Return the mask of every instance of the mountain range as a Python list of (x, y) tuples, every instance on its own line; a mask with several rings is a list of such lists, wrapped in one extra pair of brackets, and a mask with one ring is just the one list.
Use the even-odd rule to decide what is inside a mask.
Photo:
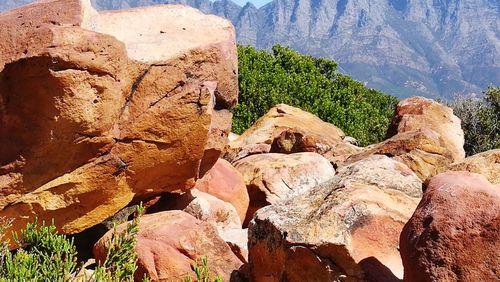
[[(449, 98), (458, 93), (479, 93), (489, 85), (500, 85), (500, 0), (422, 0), (418, 1), (400, 0), (275, 0), (259, 9), (249, 3), (242, 7), (229, 0), (218, 0), (214, 2), (207, 0), (92, 0), (94, 6), (101, 10), (119, 9), (159, 4), (185, 4), (199, 9), (204, 12), (225, 17), (235, 25), (239, 44), (252, 45), (260, 49), (270, 49), (275, 43), (288, 46), (304, 54), (333, 59), (339, 63), (340, 70), (371, 87), (399, 97), (415, 95), (437, 98)], [(0, 4), (0, 11), (31, 2), (30, 0), (3, 0)]]

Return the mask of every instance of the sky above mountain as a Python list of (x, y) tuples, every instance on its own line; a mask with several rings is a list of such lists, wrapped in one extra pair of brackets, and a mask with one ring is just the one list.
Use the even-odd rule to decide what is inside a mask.
[(248, 2), (250, 2), (256, 6), (256, 7), (260, 7), (272, 1), (270, 0), (234, 0), (234, 2), (241, 6), (243, 6)]

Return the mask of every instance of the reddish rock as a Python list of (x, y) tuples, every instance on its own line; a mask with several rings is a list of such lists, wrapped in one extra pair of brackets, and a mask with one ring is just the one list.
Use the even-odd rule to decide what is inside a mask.
[(229, 163), (225, 160), (219, 159), (213, 167), (213, 168), (209, 170), (207, 174), (196, 182), (195, 188), (200, 191), (205, 192), (233, 205), (236, 209), (242, 223), (243, 222), (249, 206), (249, 197), (244, 180), (240, 173)]
[[(232, 272), (239, 269), (242, 263), (231, 250), (229, 246), (221, 239), (212, 225), (198, 220), (192, 216), (182, 211), (169, 211), (147, 215), (140, 218), (139, 231), (136, 247), (138, 258), (137, 264), (138, 268), (135, 274), (136, 280), (140, 281), (145, 274), (154, 281), (179, 281), (188, 275), (195, 279), (196, 277), (191, 267), (194, 262), (205, 256), (208, 260), (209, 268), (213, 275), (219, 274), (225, 281), (229, 281)], [(112, 234), (110, 230), (94, 246), (94, 255), (97, 260), (104, 261), (107, 251), (105, 245)], [(121, 232), (126, 229), (126, 224), (117, 226), (117, 232)]]
[(244, 225), (245, 227), (251, 219), (256, 211), (263, 207), (293, 196), (312, 188), (319, 184), (332, 178), (335, 174), (335, 170), (327, 159), (316, 153), (312, 153), (280, 154), (272, 153), (270, 154), (261, 154), (249, 156), (234, 163), (236, 169), (242, 174), (250, 196), (250, 204)]
[(398, 250), (398, 241), (400, 232), (417, 205), (422, 193), (422, 183), (414, 173), (406, 166), (385, 156), (369, 156), (371, 157), (338, 170), (334, 178), (303, 193), (259, 210), (249, 225), (249, 262), (251, 281), (396, 281), (404, 274)]
[(469, 157), (461, 161), (453, 163), (448, 169), (455, 171), (467, 171), (475, 173), (481, 174), (487, 178), (491, 183), (496, 184), (500, 184), (500, 149), (496, 149), (480, 153)]
[(315, 152), (324, 156), (332, 162), (336, 162), (344, 160), (349, 155), (359, 151), (359, 148), (349, 143), (343, 141), (345, 135), (342, 130), (331, 124), (324, 122), (316, 116), (300, 109), (283, 104), (281, 104), (272, 108), (262, 117), (239, 137), (229, 143), (229, 147), (224, 157), (231, 162), (234, 162), (245, 157), (253, 154), (270, 153), (280, 153)]
[(422, 97), (411, 97), (398, 103), (397, 107), (387, 134), (388, 138), (400, 133), (415, 131), (427, 128), (432, 130), (439, 134), (441, 138), (443, 147), (449, 150), (454, 161), (462, 160), (465, 156), (465, 152), (463, 147), (464, 143), (464, 134), (461, 128), (461, 122), (459, 118), (454, 115), (452, 109), (430, 99)]
[(400, 241), (401, 255), (405, 271), (404, 277), (405, 281), (500, 281), (500, 186), (489, 183), (485, 177), (478, 174), (466, 172), (446, 172), (432, 178), (424, 195), (414, 214), (405, 226), (401, 234)]
[(60, 232), (77, 233), (104, 220), (131, 202), (166, 192), (188, 190), (217, 160), (226, 143), (231, 121), (230, 109), (237, 101), (237, 63), (234, 30), (229, 22), (218, 17), (205, 15), (194, 9), (182, 6), (159, 6), (109, 12), (96, 12), (87, 0), (45, 0), (0, 14), (0, 134), (0, 215), (14, 218), (12, 230), (17, 231), (35, 217), (50, 221), (53, 217)]

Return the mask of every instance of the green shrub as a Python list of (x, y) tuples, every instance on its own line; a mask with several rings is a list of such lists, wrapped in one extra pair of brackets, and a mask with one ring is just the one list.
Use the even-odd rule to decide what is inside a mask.
[(489, 87), (480, 98), (472, 96), (458, 96), (448, 104), (453, 110), (455, 115), (461, 119), (462, 128), (464, 132), (465, 141), (464, 148), (468, 156), (492, 149), (496, 149), (500, 148), (500, 87)]
[[(211, 273), (211, 272), (208, 265), (208, 259), (205, 257), (201, 257), (201, 258), (193, 263), (192, 268), (196, 275), (196, 281), (201, 282), (221, 282), (223, 281), (221, 277), (217, 274), (213, 279)], [(191, 282), (193, 281), (190, 275), (185, 277), (182, 282)]]
[(316, 115), (325, 121), (332, 123), (342, 129), (346, 134), (354, 137), (359, 140), (361, 145), (366, 145), (383, 140), (397, 101), (396, 98), (368, 88), (346, 75), (340, 74), (337, 70), (337, 64), (331, 60), (302, 55), (290, 49), (276, 45), (271, 52), (257, 50), (249, 46), (238, 46), (239, 66), (239, 105), (234, 109), (233, 132), (240, 134), (249, 127), (272, 107), (279, 103), (283, 103), (300, 108)]
[[(19, 245), (27, 246), (12, 252), (8, 251), (8, 242), (4, 239), (5, 232), (9, 226), (9, 222), (0, 218), (0, 240), (2, 248), (0, 252), (0, 281), (23, 281), (45, 281), (49, 282), (68, 281), (83, 281), (81, 277), (77, 277), (84, 266), (77, 267), (77, 252), (72, 240), (68, 239), (65, 235), (58, 235), (54, 224), (46, 226), (44, 221), (39, 226), (36, 221), (27, 225), (25, 229), (20, 232), (20, 238), (14, 237)], [(105, 261), (101, 264), (96, 266), (93, 276), (83, 280), (107, 281), (133, 281), (136, 268), (137, 255), (134, 251), (139, 224), (139, 217), (144, 213), (144, 208), (140, 204), (137, 208), (137, 215), (132, 222), (128, 224), (126, 230), (120, 233), (114, 232), (107, 245), (108, 253)], [(146, 276), (142, 281), (150, 281)]]

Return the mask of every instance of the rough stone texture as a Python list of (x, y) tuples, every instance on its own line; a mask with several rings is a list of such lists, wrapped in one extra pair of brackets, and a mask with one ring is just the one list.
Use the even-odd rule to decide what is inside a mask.
[(441, 137), (435, 131), (425, 128), (420, 130), (400, 133), (380, 143), (368, 146), (362, 151), (349, 157), (342, 165), (347, 165), (367, 157), (374, 154), (385, 155), (393, 158), (404, 163), (416, 173), (422, 181), (426, 181), (435, 175), (447, 169), (453, 161), (453, 159), (450, 151), (441, 145)]
[(243, 229), (239, 228), (239, 229), (234, 228), (232, 229), (227, 229), (219, 230), (219, 234), (222, 239), (229, 245), (233, 252), (240, 260), (244, 262), (248, 262), (248, 229)]
[[(222, 277), (225, 281), (229, 281), (232, 272), (238, 269), (242, 263), (233, 253), (228, 245), (221, 239), (212, 225), (198, 220), (192, 216), (182, 211), (168, 211), (144, 216), (140, 218), (139, 233), (137, 238), (136, 251), (138, 256), (137, 269), (135, 276), (139, 282), (146, 273), (154, 281), (179, 281), (189, 274), (194, 280), (195, 276), (191, 267), (192, 263), (205, 255), (208, 259), (209, 269)], [(96, 244), (93, 251), (96, 259), (102, 261), (106, 258), (105, 242), (111, 237), (112, 231), (108, 231)], [(121, 232), (126, 229), (126, 224), (117, 226), (117, 232)]]
[(280, 104), (272, 108), (251, 127), (235, 140), (230, 142), (225, 157), (229, 162), (234, 162), (249, 155), (265, 153), (280, 153), (315, 152), (324, 156), (332, 162), (343, 160), (349, 155), (359, 151), (359, 148), (346, 142), (342, 142), (345, 135), (340, 129), (333, 125), (325, 122), (314, 115), (297, 108), (289, 106), (284, 104)]
[(314, 187), (317, 185), (330, 179), (335, 175), (335, 170), (327, 159), (316, 153), (299, 153), (287, 155), (283, 154), (269, 153), (271, 154), (260, 154), (247, 157), (234, 163), (235, 167), (243, 176), (250, 198), (250, 203), (244, 224), (245, 227), (258, 209), (276, 202), (298, 194)]
[(205, 192), (233, 205), (236, 209), (242, 223), (243, 222), (249, 206), (249, 197), (245, 183), (241, 174), (229, 163), (225, 160), (219, 159), (213, 167), (207, 172), (203, 178), (199, 179), (194, 187), (200, 191)]
[(480, 174), (486, 177), (491, 183), (496, 184), (500, 184), (500, 149), (496, 149), (480, 153), (469, 157), (461, 161), (452, 164), (449, 168), (449, 170), (458, 171), (467, 171)]
[(461, 128), (461, 122), (459, 118), (454, 115), (452, 109), (430, 99), (416, 96), (406, 99), (399, 102), (387, 133), (387, 137), (391, 137), (399, 133), (415, 131), (425, 128), (431, 129), (440, 135), (442, 142), (442, 146), (450, 151), (454, 161), (462, 160), (465, 156), (464, 145), (464, 134)]
[(249, 226), (249, 258), (251, 278), (257, 281), (355, 281), (366, 279), (373, 281), (392, 281), (402, 277), (403, 270), (398, 250), (398, 241), (400, 232), (417, 205), (422, 193), (422, 183), (414, 173), (406, 166), (385, 156), (371, 156), (366, 159), (340, 169), (333, 179), (297, 196), (259, 210)]
[(236, 59), (234, 29), (228, 21), (182, 6), (160, 6), (126, 11), (97, 13), (90, 5), (90, 0), (44, 0), (0, 15), (0, 146), (0, 216), (14, 217), (13, 230), (17, 230), (36, 216), (49, 221), (52, 217), (61, 232), (76, 233), (107, 218), (130, 202), (168, 191), (190, 189), (196, 180), (215, 163), (226, 142), (232, 116), (228, 111), (237, 101)]
[(400, 238), (401, 254), (405, 271), (404, 277), (406, 281), (500, 281), (500, 186), (491, 184), (484, 176), (478, 174), (466, 172), (447, 172), (435, 176), (430, 182), (421, 202), (412, 217), (404, 228)]
[(147, 213), (151, 214), (163, 211), (174, 210), (182, 210), (190, 214), (199, 220), (211, 223), (219, 230), (228, 229), (241, 229), (242, 223), (235, 209), (231, 204), (221, 200), (207, 193), (201, 192), (196, 189), (191, 190), (182, 194), (173, 193), (165, 194), (153, 205), (147, 208)]

